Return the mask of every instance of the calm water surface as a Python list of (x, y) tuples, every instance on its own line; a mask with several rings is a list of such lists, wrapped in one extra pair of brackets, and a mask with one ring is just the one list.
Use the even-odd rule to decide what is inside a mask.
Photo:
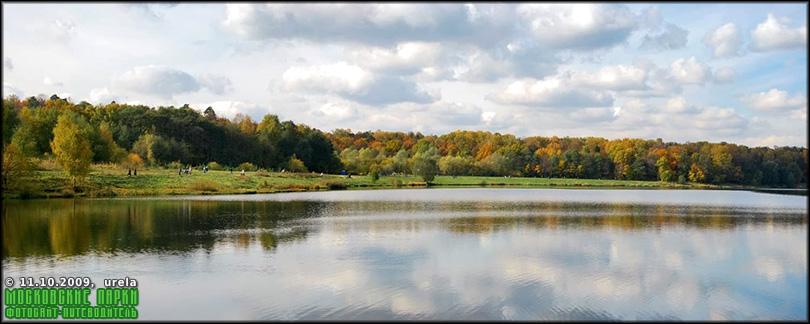
[(8, 201), (2, 208), (3, 276), (91, 276), (98, 285), (105, 278), (131, 277), (140, 281), (140, 319), (573, 319), (736, 319), (807, 319), (807, 197), (738, 191), (683, 190), (415, 189), (127, 199)]

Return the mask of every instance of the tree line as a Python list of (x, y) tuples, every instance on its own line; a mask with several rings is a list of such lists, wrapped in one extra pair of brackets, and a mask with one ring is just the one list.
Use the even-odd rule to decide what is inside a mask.
[(411, 132), (369, 131), (359, 132), (343, 129), (326, 132), (267, 114), (259, 122), (239, 113), (233, 119), (222, 118), (210, 107), (200, 112), (186, 105), (179, 107), (152, 107), (114, 103), (93, 105), (86, 102), (74, 103), (54, 95), (49, 98), (33, 97), (22, 99), (12, 96), (3, 99), (4, 182), (7, 178), (6, 165), (24, 165), (28, 157), (55, 158), (72, 175), (85, 173), (90, 163), (121, 163), (132, 167), (143, 164), (154, 166), (211, 164), (219, 167), (240, 165), (258, 169), (368, 174), (375, 178), (385, 174), (417, 174), (430, 181), (438, 174), (454, 176), (470, 175), (642, 180), (783, 187), (807, 186), (808, 149), (799, 147), (750, 147), (728, 143), (691, 142), (678, 143), (629, 138), (612, 140), (596, 137), (525, 137), (482, 131), (458, 130), (444, 135), (427, 135)]

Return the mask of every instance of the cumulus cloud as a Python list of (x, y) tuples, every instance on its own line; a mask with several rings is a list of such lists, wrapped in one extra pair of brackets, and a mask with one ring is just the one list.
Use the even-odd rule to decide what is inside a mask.
[(555, 48), (580, 49), (592, 49), (612, 46), (624, 42), (631, 33), (637, 26), (638, 17), (624, 5), (610, 4), (521, 4), (516, 10), (521, 20), (531, 31), (534, 38), (544, 46)]
[(643, 49), (668, 50), (677, 49), (685, 47), (687, 43), (688, 31), (674, 24), (669, 23), (668, 22), (660, 33), (645, 35), (640, 46)]
[(793, 109), (806, 109), (807, 105), (807, 98), (799, 92), (790, 97), (787, 91), (772, 88), (769, 91), (756, 93), (744, 96), (740, 99), (752, 108), (761, 111), (783, 111)]
[(670, 74), (675, 80), (683, 84), (702, 84), (711, 78), (711, 71), (708, 66), (700, 62), (693, 56), (687, 59), (681, 58), (674, 61), (670, 66)]
[(741, 46), (741, 39), (735, 23), (727, 23), (706, 34), (703, 41), (712, 50), (714, 57), (726, 57), (739, 55), (739, 51)]
[(393, 48), (368, 47), (353, 51), (351, 54), (357, 64), (369, 69), (377, 71), (408, 75), (416, 73), (438, 64), (442, 54), (442, 48), (439, 43), (431, 42), (404, 42), (397, 45)]
[(184, 71), (166, 66), (158, 65), (147, 65), (135, 67), (125, 72), (113, 80), (112, 86), (113, 92), (118, 92), (123, 91), (158, 97), (162, 99), (169, 99), (176, 95), (198, 91), (202, 89), (207, 89), (215, 94), (221, 95), (232, 91), (232, 84), (229, 78), (220, 75), (208, 74), (196, 77)]
[(403, 78), (384, 75), (375, 74), (358, 66), (342, 62), (334, 64), (288, 68), (283, 75), (284, 86), (289, 90), (300, 90), (312, 92), (322, 92), (339, 95), (345, 98), (366, 104), (389, 104), (399, 102), (405, 102), (428, 103), (436, 100), (435, 95), (430, 94), (423, 90), (414, 83)]
[(584, 107), (598, 107), (611, 106), (613, 102), (613, 97), (610, 93), (603, 91), (596, 91), (573, 86), (569, 80), (558, 76), (554, 76), (539, 80), (529, 79), (516, 81), (510, 84), (502, 91), (496, 94), (488, 96), (488, 99), (500, 103), (530, 106), (571, 108)]
[(615, 108), (611, 107), (589, 107), (587, 108), (583, 108), (572, 111), (569, 115), (572, 119), (584, 122), (596, 122), (612, 120), (618, 116)]
[(573, 83), (582, 86), (610, 90), (642, 90), (646, 88), (647, 72), (644, 68), (638, 66), (626, 65), (614, 65), (610, 66), (605, 66), (593, 73), (574, 72), (571, 76)]
[(721, 67), (713, 72), (714, 81), (718, 83), (726, 83), (734, 81), (736, 74), (735, 70), (729, 67)]
[(707, 130), (713, 130), (728, 129), (740, 131), (748, 124), (748, 120), (736, 113), (735, 109), (724, 107), (715, 107), (711, 106), (700, 109), (698, 113), (694, 115), (692, 119), (696, 128)]
[(455, 80), (478, 82), (494, 81), (502, 78), (517, 77), (543, 78), (555, 73), (562, 61), (554, 52), (540, 46), (532, 41), (520, 40), (515, 40), (500, 48), (485, 50), (474, 49), (461, 54), (461, 63), (452, 68)]
[(198, 91), (201, 87), (197, 80), (191, 75), (185, 72), (169, 67), (154, 65), (136, 67), (124, 73), (114, 81), (114, 87), (133, 92), (142, 94), (151, 95), (167, 99), (179, 94)]
[(208, 74), (198, 77), (198, 81), (201, 87), (206, 88), (213, 93), (218, 95), (222, 95), (233, 91), (233, 86), (231, 80), (228, 78), (223, 76)]
[(695, 112), (699, 110), (695, 107), (688, 104), (684, 97), (680, 96), (668, 99), (664, 106), (660, 109), (664, 112), (673, 113), (682, 113)]
[(314, 113), (314, 115), (329, 118), (336, 121), (343, 121), (355, 118), (358, 116), (358, 109), (354, 106), (348, 103), (343, 103), (329, 102), (320, 106)]
[(470, 6), (458, 4), (396, 4), (392, 3), (374, 4), (246, 4), (227, 4), (226, 11), (225, 27), (244, 37), (252, 39), (283, 39), (300, 38), (314, 40), (346, 41), (381, 44), (388, 44), (406, 41), (454, 40), (463, 42), (484, 43), (496, 41), (512, 28), (509, 6), (487, 5), (477, 4)]
[(610, 123), (621, 130), (627, 137), (631, 133), (643, 137), (660, 137), (662, 133), (673, 137), (673, 140), (686, 141), (704, 140), (710, 134), (716, 138), (730, 139), (746, 133), (750, 126), (750, 121), (736, 112), (734, 108), (727, 107), (705, 106), (691, 104), (684, 97), (679, 96), (668, 99), (660, 104), (650, 104), (645, 100), (634, 99), (623, 103), (619, 116)]
[(769, 13), (765, 21), (757, 25), (751, 34), (752, 39), (751, 50), (760, 52), (765, 51), (785, 49), (792, 49), (805, 48), (807, 41), (807, 26), (795, 27), (789, 27), (790, 20), (785, 17), (777, 17), (773, 14)]

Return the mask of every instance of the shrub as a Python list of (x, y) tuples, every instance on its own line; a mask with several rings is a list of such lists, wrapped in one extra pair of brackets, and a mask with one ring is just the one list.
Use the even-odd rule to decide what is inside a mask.
[(257, 167), (253, 164), (249, 162), (243, 162), (245, 163), (241, 163), (237, 168), (237, 170), (254, 171), (258, 170), (257, 169)]
[(175, 169), (173, 170), (179, 169), (183, 167), (183, 163), (182, 165), (179, 161), (173, 161), (173, 162), (168, 163), (166, 167), (169, 169)]
[(267, 170), (263, 169), (260, 169), (257, 171), (257, 175), (263, 177), (269, 177), (270, 175)]
[(190, 189), (196, 191), (204, 191), (211, 192), (218, 191), (218, 185), (214, 182), (209, 180), (203, 179), (192, 182), (189, 186)]
[(209, 170), (215, 170), (217, 171), (224, 170), (224, 166), (216, 162), (211, 162), (207, 164)]
[(304, 163), (294, 155), (290, 158), (290, 159), (287, 164), (287, 169), (291, 172), (308, 172), (308, 170)]
[(391, 180), (392, 185), (395, 187), (401, 187), (403, 184), (401, 180), (396, 178), (395, 178)]
[(345, 183), (341, 182), (328, 181), (328, 182), (323, 183), (324, 186), (330, 190), (340, 190), (347, 189), (348, 186)]
[(379, 180), (379, 170), (380, 168), (375, 164), (370, 167), (369, 175), (372, 181), (373, 182), (377, 182), (375, 181)]

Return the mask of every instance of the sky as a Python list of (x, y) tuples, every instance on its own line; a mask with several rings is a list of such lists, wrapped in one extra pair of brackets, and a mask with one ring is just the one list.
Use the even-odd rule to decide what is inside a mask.
[(267, 113), (329, 131), (334, 129), (408, 131), (440, 135), (457, 129), (482, 130), (526, 136), (595, 136), (613, 139), (629, 137), (679, 142), (722, 141), (753, 146), (807, 146), (807, 3), (502, 3), (353, 3), (339, 4), (231, 3), (135, 4), (111, 3), (3, 3), (3, 96), (53, 95), (96, 104), (115, 102), (161, 106), (188, 104), (199, 111), (211, 105), (218, 115), (231, 118), (240, 112), (258, 121)]

